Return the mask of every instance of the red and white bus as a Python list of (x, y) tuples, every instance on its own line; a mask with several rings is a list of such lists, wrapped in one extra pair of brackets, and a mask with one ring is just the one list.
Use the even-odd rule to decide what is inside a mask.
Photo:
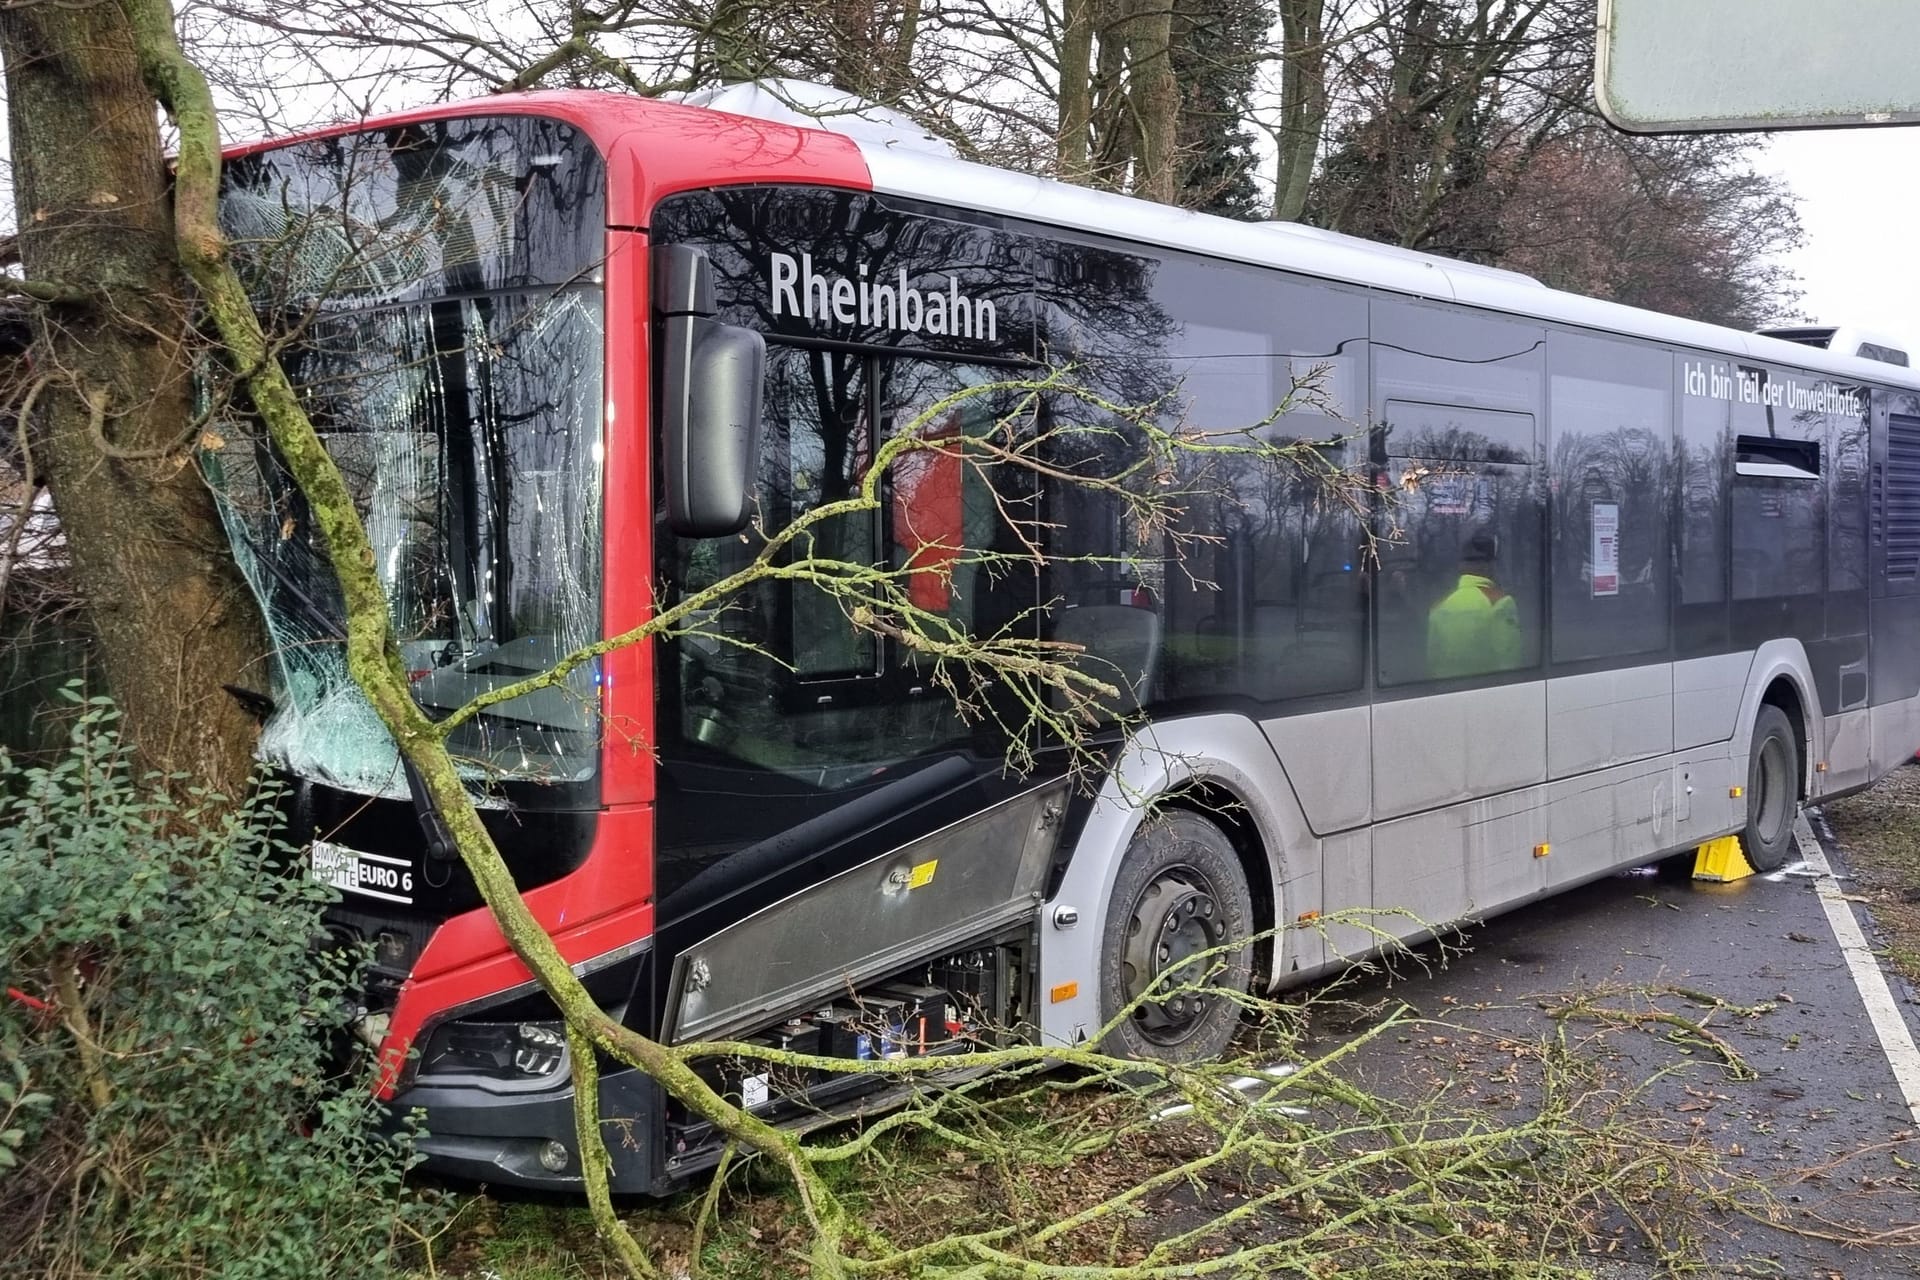
[[(1920, 744), (1920, 382), (1909, 370), (1567, 295), (1520, 277), (1292, 226), (1235, 223), (966, 163), (901, 140), (603, 93), (502, 95), (234, 152), (222, 210), (270, 322), (298, 330), (287, 363), (362, 508), (421, 705), (448, 710), (642, 620), (751, 557), (765, 530), (849, 491), (880, 441), (944, 395), (1066, 360), (1100, 394), (1206, 430), (1263, 423), (1305, 374), (1321, 393), (1260, 429), (1274, 439), (1318, 440), (1341, 465), (1391, 491), (1397, 536), (1368, 558), (1365, 513), (1314, 500), (1314, 486), (1249, 467), (1182, 516), (1199, 541), (1182, 567), (1089, 487), (1048, 482), (1020, 495), (1051, 530), (1045, 567), (989, 573), (963, 549), (1008, 549), (1014, 535), (973, 469), (930, 463), (894, 477), (882, 512), (823, 530), (816, 544), (847, 563), (922, 566), (913, 603), (975, 630), (1068, 639), (1118, 670), (1145, 723), (1110, 743), (1105, 776), (1072, 783), (1048, 743), (1009, 744), (993, 717), (962, 717), (915, 657), (803, 583), (761, 583), (688, 634), (621, 651), (462, 725), (452, 744), (530, 907), (606, 1009), (666, 1042), (750, 1038), (841, 1056), (939, 1051), (968, 1028), (1019, 1028), (1047, 1043), (1082, 1041), (1184, 957), (1295, 922), (1372, 909), (1399, 935), (1486, 915), (1731, 832), (1763, 867), (1785, 860), (1798, 807), (1867, 785)], [(396, 751), (343, 669), (339, 595), (297, 492), (256, 434), (234, 429), (207, 465), (277, 643), (278, 672), (261, 751), (287, 775), (314, 872), (343, 891), (331, 924), (374, 953), (363, 1023), (395, 1106), (424, 1108), (432, 1166), (496, 1184), (577, 1186), (568, 1061), (554, 1011), (507, 948), (457, 861), (417, 813)], [(640, 1073), (603, 1077), (616, 1189), (658, 1190), (712, 1162), (717, 1144)], [(1133, 1055), (1217, 1054), (1238, 1016), (1218, 993), (1141, 1002), (1110, 1042)], [(1378, 943), (1342, 923), (1245, 949), (1217, 982), (1297, 983)], [(721, 1083), (776, 1121), (833, 1110), (864, 1082), (742, 1077)], [(1066, 395), (1030, 410), (1065, 439), (1092, 411)], [(1501, 627), (1486, 644), (1435, 644), (1452, 625)], [(1007, 769), (1010, 745), (1035, 747), (1031, 770)]]

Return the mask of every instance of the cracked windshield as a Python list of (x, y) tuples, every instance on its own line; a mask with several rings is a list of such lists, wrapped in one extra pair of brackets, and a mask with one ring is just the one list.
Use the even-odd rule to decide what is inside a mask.
[[(415, 697), (430, 716), (444, 716), (477, 696), (538, 674), (599, 635), (602, 321), (597, 261), (601, 246), (603, 172), (587, 141), (559, 123), (511, 117), (447, 122), (296, 145), (231, 165), (221, 218), (239, 248), (262, 311), (293, 336), (284, 363), (365, 524)], [(274, 707), (261, 741), (262, 756), (307, 777), (371, 795), (405, 795), (407, 785), (391, 740), (346, 670), (342, 604), (317, 523), (258, 427), (228, 405), (207, 465), (250, 585), (263, 604), (275, 644)], [(448, 744), (471, 781), (588, 779), (595, 770), (598, 668), (589, 663), (556, 684), (490, 707), (455, 730)]]

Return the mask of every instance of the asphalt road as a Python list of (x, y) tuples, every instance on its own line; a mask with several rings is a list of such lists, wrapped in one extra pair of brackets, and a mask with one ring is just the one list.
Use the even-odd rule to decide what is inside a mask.
[[(1769, 876), (1715, 884), (1644, 871), (1616, 876), (1496, 919), (1457, 940), (1465, 949), (1430, 971), (1402, 959), (1397, 974), (1353, 982), (1315, 1017), (1329, 1039), (1350, 1034), (1385, 1002), (1403, 1001), (1443, 1025), (1369, 1043), (1359, 1072), (1382, 1091), (1419, 1091), (1447, 1083), (1454, 1093), (1496, 1108), (1529, 1104), (1505, 1087), (1515, 1053), (1560, 1031), (1622, 1088), (1651, 1080), (1638, 1104), (1647, 1124), (1678, 1143), (1711, 1142), (1733, 1172), (1751, 1177), (1772, 1194), (1778, 1226), (1724, 1213), (1705, 1223), (1699, 1237), (1716, 1276), (1920, 1277), (1920, 1146), (1912, 1100), (1904, 1094), (1819, 895), (1817, 871), (1804, 862)], [(1624, 1278), (1666, 1274), (1637, 1231), (1621, 1227), (1614, 1253), (1595, 1259), (1599, 1274)], [(1737, 1080), (1718, 1052), (1649, 1013), (1701, 1020), (1758, 1076)], [(1889, 974), (1890, 1005), (1913, 1034), (1920, 1033), (1920, 1004), (1907, 984)], [(1845, 902), (1845, 854), (1827, 847), (1836, 877), (1828, 894), (1872, 931), (1857, 905)], [(1567, 1008), (1572, 999), (1601, 1015), (1555, 1021), (1547, 1011)], [(1763, 1011), (1742, 1013), (1703, 1002), (1703, 996)]]

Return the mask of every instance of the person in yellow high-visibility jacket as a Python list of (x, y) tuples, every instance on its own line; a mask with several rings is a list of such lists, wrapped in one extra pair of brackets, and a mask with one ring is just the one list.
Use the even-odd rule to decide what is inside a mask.
[(1428, 679), (1446, 679), (1511, 669), (1523, 665), (1523, 647), (1517, 602), (1499, 587), (1493, 576), (1498, 547), (1494, 533), (1486, 528), (1474, 531), (1462, 548), (1459, 579), (1455, 589), (1430, 610), (1428, 625)]

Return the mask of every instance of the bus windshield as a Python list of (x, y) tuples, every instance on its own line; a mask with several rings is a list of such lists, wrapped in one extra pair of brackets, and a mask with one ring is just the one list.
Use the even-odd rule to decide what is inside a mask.
[[(415, 697), (430, 715), (444, 715), (481, 693), (537, 674), (599, 635), (602, 315), (600, 289), (590, 280), (600, 241), (601, 187), (597, 158), (562, 125), (498, 117), (306, 143), (232, 166), (222, 212), (264, 316), (292, 334), (281, 359), (353, 499), (367, 532)], [(263, 605), (274, 645), (274, 708), (262, 736), (263, 757), (302, 776), (363, 794), (403, 795), (407, 788), (392, 742), (345, 669), (343, 603), (314, 517), (255, 423), (226, 421), (207, 463), (242, 569)], [(598, 755), (596, 675), (589, 665), (559, 684), (498, 705), (457, 729), (449, 745), (470, 778), (566, 782), (590, 778)]]

